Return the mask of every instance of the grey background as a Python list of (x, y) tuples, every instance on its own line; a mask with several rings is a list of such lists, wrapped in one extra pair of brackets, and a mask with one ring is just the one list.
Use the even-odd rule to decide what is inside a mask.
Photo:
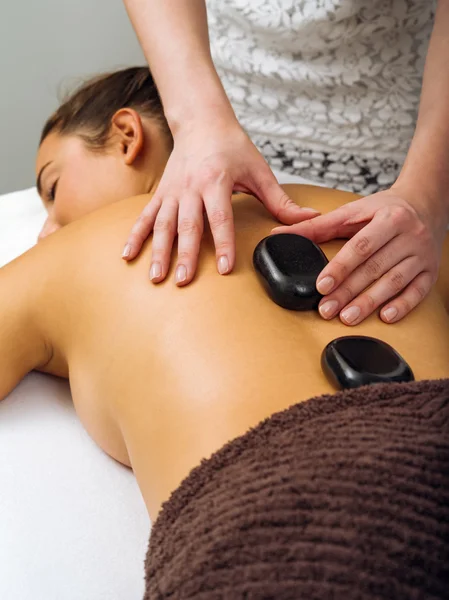
[(130, 65), (145, 64), (143, 56), (127, 16), (122, 0), (0, 0), (0, 194), (32, 186), (34, 182), (34, 160), (40, 132), (45, 120), (58, 105), (58, 94), (81, 78), (109, 69)]

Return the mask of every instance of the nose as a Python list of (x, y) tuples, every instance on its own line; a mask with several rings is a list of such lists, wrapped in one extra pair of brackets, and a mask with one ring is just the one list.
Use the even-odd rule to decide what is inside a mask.
[(40, 241), (49, 235), (53, 233), (59, 229), (60, 225), (56, 223), (52, 220), (49, 218), (47, 218), (38, 236), (38, 241)]

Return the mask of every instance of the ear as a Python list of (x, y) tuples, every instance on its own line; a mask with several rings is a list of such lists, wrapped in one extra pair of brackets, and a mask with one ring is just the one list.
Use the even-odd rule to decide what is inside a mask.
[(122, 108), (113, 115), (111, 122), (111, 129), (112, 137), (118, 139), (119, 151), (123, 155), (126, 165), (132, 165), (142, 151), (144, 143), (144, 133), (140, 115), (134, 109), (128, 108)]

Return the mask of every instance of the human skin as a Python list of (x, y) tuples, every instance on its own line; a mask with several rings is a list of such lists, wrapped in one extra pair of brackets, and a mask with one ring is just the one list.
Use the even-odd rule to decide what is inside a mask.
[[(234, 268), (235, 252), (231, 196), (232, 189), (251, 191), (276, 215), (290, 219), (293, 214), (288, 196), (280, 192), (267, 165), (238, 124), (211, 60), (204, 0), (194, 0), (184, 3), (173, 0), (125, 0), (125, 4), (157, 83), (174, 140), (174, 150), (152, 202), (146, 206), (129, 237), (127, 259), (135, 257), (145, 239), (156, 226), (151, 278), (155, 284), (165, 279), (177, 226), (181, 229), (182, 251), (177, 260), (177, 280), (180, 285), (187, 285), (194, 277), (203, 224), (203, 205), (213, 225), (218, 271), (226, 274)], [(310, 214), (300, 213), (290, 231), (322, 241), (331, 239), (352, 237), (340, 255), (325, 268), (318, 278), (317, 286), (325, 296), (320, 307), (320, 315), (327, 320), (338, 315), (346, 325), (355, 325), (382, 306), (379, 316), (387, 323), (393, 323), (403, 318), (424, 298), (436, 280), (441, 254), (441, 246), (449, 220), (448, 174), (449, 154), (449, 76), (446, 66), (449, 55), (449, 0), (439, 0), (425, 68), (418, 121), (410, 149), (398, 179), (390, 189), (364, 198), (357, 207), (347, 204), (335, 212), (309, 222)], [(196, 234), (183, 240), (182, 222), (187, 223)], [(388, 284), (392, 278), (403, 283), (399, 294)]]
[[(170, 152), (158, 127), (131, 109), (121, 109), (114, 116), (106, 150), (92, 153), (77, 135), (62, 136), (54, 131), (44, 140), (37, 155), (36, 168), (41, 194), (49, 215), (41, 235), (41, 243), (0, 271), (0, 398), (5, 397), (28, 371), (35, 369), (69, 378), (75, 407), (88, 432), (107, 453), (134, 470), (151, 518), (155, 518), (162, 503), (194, 466), (224, 444), (274, 412), (315, 395), (333, 391), (320, 370), (320, 353), (329, 341), (348, 332), (340, 321), (324, 322), (316, 312), (297, 313), (281, 309), (268, 298), (254, 273), (251, 256), (256, 245), (277, 223), (254, 197), (241, 195), (234, 198), (236, 240), (239, 256), (234, 272), (227, 278), (216, 278), (213, 235), (206, 229), (200, 255), (198, 279), (190, 286), (179, 288), (169, 278), (159, 286), (152, 286), (145, 275), (153, 242), (149, 239), (138, 259), (126, 264), (116, 254), (131, 225), (154, 192)], [(448, 266), (444, 263), (441, 270), (443, 289), (436, 289), (405, 321), (389, 328), (374, 315), (356, 329), (356, 333), (375, 336), (392, 344), (411, 365), (417, 378), (445, 377), (449, 372), (449, 320), (444, 304), (449, 305)], [(307, 186), (285, 186), (286, 194), (325, 213), (357, 197), (351, 194)], [(335, 241), (322, 245), (330, 259), (343, 243)], [(120, 201), (120, 195), (139, 193), (137, 197)]]
[(235, 261), (235, 246), (231, 195), (233, 191), (244, 191), (254, 194), (279, 221), (285, 224), (296, 223), (316, 215), (313, 211), (296, 205), (281, 188), (267, 163), (238, 122), (213, 64), (210, 52), (205, 1), (201, 0), (182, 2), (175, 0), (125, 0), (126, 7), (157, 85), (162, 101), (166, 118), (174, 139), (174, 148), (151, 203), (146, 206), (130, 233), (124, 252), (124, 259), (134, 259), (144, 241), (154, 229), (150, 276), (154, 284), (164, 280), (167, 274), (175, 234), (179, 233), (177, 267), (174, 272), (177, 285), (187, 285), (194, 277), (204, 223), (203, 208), (212, 228), (216, 251), (217, 271), (223, 275), (232, 271)]
[[(282, 309), (267, 297), (252, 268), (252, 254), (257, 242), (270, 232), (275, 222), (255, 198), (241, 194), (234, 202), (238, 260), (233, 274), (225, 278), (216, 277), (214, 246), (210, 230), (206, 229), (200, 255), (198, 279), (190, 286), (178, 289), (171, 279), (153, 287), (145, 276), (152, 245), (150, 239), (137, 259), (129, 264), (117, 258), (117, 252), (128, 229), (149, 199), (147, 194), (105, 206), (49, 235), (33, 249), (0, 270), (0, 398), (4, 398), (28, 371), (35, 369), (69, 379), (75, 408), (91, 437), (113, 458), (133, 468), (151, 519), (155, 519), (162, 504), (194, 466), (223, 445), (273, 413), (313, 396), (334, 391), (320, 370), (320, 355), (327, 342), (349, 332), (339, 320), (324, 322), (316, 312), (295, 312)], [(449, 377), (449, 317), (444, 306), (449, 292), (446, 287), (445, 298), (436, 288), (408, 318), (391, 327), (372, 315), (354, 333), (377, 337), (393, 345), (412, 366), (416, 379)], [(307, 186), (286, 186), (286, 191), (292, 197), (326, 212), (354, 198), (351, 194)], [(343, 243), (335, 240), (321, 246), (330, 259)], [(449, 273), (449, 265), (443, 264), (442, 273)]]

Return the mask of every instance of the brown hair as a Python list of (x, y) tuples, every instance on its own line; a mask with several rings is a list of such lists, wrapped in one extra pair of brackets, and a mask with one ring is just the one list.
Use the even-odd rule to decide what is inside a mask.
[(40, 140), (40, 145), (53, 130), (63, 134), (77, 133), (92, 149), (99, 149), (105, 146), (108, 136), (112, 118), (116, 111), (126, 107), (135, 109), (141, 116), (149, 117), (157, 121), (172, 147), (173, 142), (156, 86), (148, 67), (132, 67), (94, 77), (70, 94), (52, 116), (45, 123)]

